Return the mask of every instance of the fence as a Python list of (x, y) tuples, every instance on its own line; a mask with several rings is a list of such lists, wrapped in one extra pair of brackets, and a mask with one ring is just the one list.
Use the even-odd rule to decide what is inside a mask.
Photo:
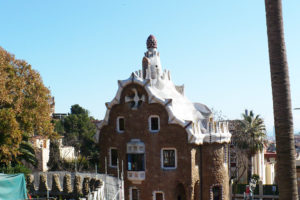
[[(254, 198), (252, 199), (269, 200), (274, 200), (279, 199), (278, 193), (279, 195), (278, 186), (276, 185), (263, 185), (261, 181), (257, 184), (255, 189), (254, 192)], [(232, 187), (232, 200), (244, 199), (244, 193), (246, 188), (246, 184), (233, 184)]]
[(59, 172), (45, 172), (47, 173), (37, 172), (32, 174), (27, 177), (27, 182), (28, 190), (32, 197), (38, 198), (43, 197), (49, 197), (64, 198), (69, 199), (74, 198), (78, 199), (79, 198), (89, 200), (104, 200), (121, 199), (120, 197), (124, 194), (123, 187), (123, 181), (115, 177), (110, 176), (105, 174), (87, 173), (74, 173), (58, 171)]

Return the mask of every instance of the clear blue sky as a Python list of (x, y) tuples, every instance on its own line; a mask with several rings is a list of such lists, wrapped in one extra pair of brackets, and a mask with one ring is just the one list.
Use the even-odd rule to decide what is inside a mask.
[[(56, 112), (69, 112), (70, 106), (77, 103), (89, 110), (91, 115), (99, 119), (103, 119), (105, 112), (105, 102), (111, 101), (117, 91), (117, 80), (128, 78), (132, 71), (140, 69), (143, 54), (146, 50), (145, 42), (149, 34), (154, 34), (157, 39), (163, 68), (171, 70), (173, 80), (177, 84), (185, 84), (186, 96), (195, 102), (201, 102), (220, 111), (230, 119), (240, 118), (245, 108), (252, 109), (264, 118), (270, 134), (273, 128), (273, 116), (265, 15), (264, 1), (262, 0), (197, 1), (140, 1), (136, 0), (110, 1), (101, 1), (51, 0), (46, 1), (30, 0), (18, 0), (10, 1), (0, 0), (0, 15), (1, 19), (0, 40), (0, 45), (8, 51), (15, 54), (17, 58), (26, 60), (40, 73), (46, 86), (50, 88), (56, 102)], [(300, 62), (299, 57), (300, 37), (300, 0), (295, 0), (283, 1), (284, 24), (289, 66), (293, 107), (300, 107)], [(296, 131), (300, 132), (300, 111), (294, 111), (294, 122)]]

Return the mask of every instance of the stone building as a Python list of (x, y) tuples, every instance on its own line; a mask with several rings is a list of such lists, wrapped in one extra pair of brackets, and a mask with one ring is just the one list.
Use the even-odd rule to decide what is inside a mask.
[(228, 158), (228, 146), (231, 136), (226, 122), (214, 122), (211, 110), (207, 106), (200, 103), (191, 103), (184, 94), (184, 87), (174, 85), (170, 76), (170, 72), (162, 69), (156, 39), (151, 34), (147, 40), (147, 51), (142, 61), (142, 69), (133, 73), (128, 79), (118, 82), (119, 87), (116, 95), (111, 102), (105, 104), (107, 109), (105, 117), (98, 127), (96, 139), (99, 140), (101, 172), (105, 173), (105, 158), (107, 158), (107, 173), (117, 175), (118, 169), (122, 170), (121, 163), (124, 162), (125, 200), (169, 200), (173, 199), (182, 200), (206, 200), (229, 199)]
[(38, 161), (38, 165), (36, 169), (33, 170), (36, 171), (42, 171), (44, 172), (48, 170), (48, 168), (47, 164), (49, 160), (50, 148), (50, 140), (45, 136), (32, 136), (30, 140), (35, 150), (35, 155)]

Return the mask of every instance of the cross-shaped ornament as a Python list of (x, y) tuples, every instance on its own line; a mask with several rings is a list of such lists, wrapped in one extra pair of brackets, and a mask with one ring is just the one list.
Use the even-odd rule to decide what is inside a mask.
[(134, 96), (133, 97), (127, 96), (125, 96), (125, 100), (126, 104), (128, 102), (132, 102), (131, 107), (132, 110), (137, 110), (138, 106), (139, 106), (139, 102), (141, 101), (145, 102), (145, 97), (143, 94), (140, 98), (137, 91), (134, 87), (132, 90), (134, 92)]

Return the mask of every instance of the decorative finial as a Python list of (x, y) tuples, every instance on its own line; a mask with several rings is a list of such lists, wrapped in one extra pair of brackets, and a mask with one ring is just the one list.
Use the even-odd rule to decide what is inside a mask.
[(148, 38), (146, 43), (147, 45), (147, 49), (152, 48), (157, 48), (157, 41), (155, 37), (151, 34)]

